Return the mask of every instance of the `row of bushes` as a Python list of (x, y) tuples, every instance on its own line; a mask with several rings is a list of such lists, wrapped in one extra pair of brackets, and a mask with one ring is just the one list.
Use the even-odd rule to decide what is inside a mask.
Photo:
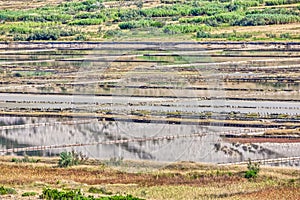
[[(238, 33), (236, 32), (228, 33), (212, 34), (208, 32), (204, 31), (198, 31), (196, 35), (197, 38), (212, 38), (216, 39), (220, 38), (225, 39), (247, 39), (252, 37), (254, 36), (250, 33)], [(273, 33), (268, 33), (267, 32), (266, 37), (274, 39), (278, 38), (283, 39), (290, 39), (294, 38), (295, 40), (295, 37), (293, 37), (288, 33), (275, 34)]]
[[(54, 200), (52, 199), (59, 200), (67, 199), (69, 200), (73, 199), (82, 200), (142, 200), (142, 199), (135, 197), (131, 195), (123, 196), (119, 195), (107, 196), (99, 197), (97, 198), (91, 195), (87, 196), (84, 195), (79, 189), (75, 190), (60, 190), (48, 188), (44, 188), (41, 195), (39, 195), (39, 199)], [(15, 189), (6, 187), (0, 186), (0, 195), (13, 195), (18, 193)], [(26, 197), (35, 196), (38, 194), (35, 192), (26, 192), (22, 194), (22, 197)], [(94, 192), (96, 188), (90, 188), (89, 192)], [(100, 192), (104, 190), (103, 189), (98, 191)]]
[(159, 21), (149, 20), (138, 20), (140, 21), (135, 21), (123, 22), (119, 23), (119, 28), (122, 29), (131, 29), (136, 28), (151, 27), (155, 27), (160, 28), (164, 26), (164, 23)]
[(300, 16), (295, 15), (279, 14), (250, 14), (248, 15), (247, 15), (242, 19), (232, 24), (232, 25), (245, 26), (250, 26), (265, 25), (280, 24), (284, 24), (291, 23), (300, 22)]
[(240, 13), (232, 12), (228, 12), (230, 13), (222, 13), (212, 16), (203, 16), (191, 18), (182, 18), (178, 21), (181, 23), (202, 23), (211, 26), (218, 26), (225, 23), (232, 24), (233, 24), (237, 21), (239, 21), (244, 18), (243, 17)]
[(252, 7), (267, 4), (271, 4), (270, 1), (278, 2), (278, 4), (282, 4), (282, 2), (287, 3), (300, 2), (300, 0), (269, 0), (265, 1), (259, 0), (247, 0), (245, 1), (241, 0), (236, 1), (225, 1), (225, 3), (219, 2), (198, 1), (194, 1), (183, 4), (177, 4), (165, 6), (161, 6), (157, 7), (138, 10), (137, 9), (133, 10), (125, 10), (121, 11), (120, 16), (119, 16), (121, 20), (128, 20), (137, 19), (143, 17), (161, 17), (184, 16), (201, 16), (205, 15), (208, 16), (212, 16), (223, 13), (241, 10), (243, 10), (248, 7)]
[(288, 4), (299, 3), (300, 1), (300, 0), (264, 0), (264, 4), (267, 6), (280, 5)]
[(224, 4), (216, 3), (208, 3), (201, 6), (196, 6), (198, 7), (193, 6), (180, 4), (176, 4), (171, 6), (161, 6), (153, 8), (150, 8), (138, 10), (122, 10), (119, 14), (120, 19), (123, 20), (130, 20), (137, 19), (143, 17), (162, 17), (183, 16), (193, 16), (206, 15), (211, 16), (220, 13), (224, 12), (228, 12), (228, 10)]
[(73, 36), (79, 33), (79, 32), (72, 29), (67, 30), (63, 29), (53, 29), (47, 28), (49, 29), (39, 29), (32, 31), (31, 30), (31, 34), (16, 34), (13, 39), (15, 40), (13, 41), (22, 41), (43, 40), (56, 40), (60, 37)]
[(24, 11), (7, 10), (3, 10), (1, 11), (0, 12), (0, 20), (9, 21), (9, 22), (22, 21), (28, 21), (41, 22), (52, 21), (56, 22), (59, 21), (63, 23), (66, 23), (67, 21), (72, 19), (72, 16), (67, 14), (47, 13), (44, 14), (38, 13), (34, 10)]
[(99, 25), (103, 23), (106, 20), (102, 18), (98, 19), (94, 19), (93, 18), (89, 19), (80, 19), (72, 21), (67, 24), (72, 25)]
[(218, 14), (214, 16), (205, 16), (190, 18), (182, 18), (178, 21), (181, 23), (198, 23), (205, 24), (211, 26), (219, 26), (223, 24), (227, 24), (237, 26), (253, 26), (262, 25), (283, 24), (299, 22), (300, 22), (300, 16), (296, 15), (282, 14), (249, 14), (244, 16), (239, 13), (235, 13), (234, 12), (230, 13), (226, 13)]
[(210, 28), (204, 25), (200, 25), (182, 24), (183, 25), (178, 24), (174, 24), (172, 25), (167, 25), (163, 27), (164, 34), (165, 33), (170, 34), (187, 33), (193, 33), (199, 31), (206, 31), (210, 29)]
[(64, 23), (66, 23), (74, 19), (100, 18), (104, 19), (103, 12), (99, 12), (103, 7), (102, 0), (87, 0), (79, 2), (67, 2), (63, 3), (58, 6), (50, 6), (33, 9), (25, 10), (0, 10), (0, 20), (12, 22), (19, 21), (36, 21), (34, 22), (58, 21)]
[(228, 33), (212, 34), (208, 32), (202, 31), (198, 31), (196, 35), (197, 38), (225, 38), (230, 39), (237, 38), (244, 39), (251, 38), (253, 35), (249, 33), (238, 33), (236, 32)]
[(279, 14), (296, 15), (300, 15), (300, 9), (293, 7), (295, 8), (267, 8), (260, 10), (256, 9), (254, 10), (250, 10), (245, 12), (246, 15), (251, 14)]
[(84, 1), (76, 1), (66, 2), (58, 6), (62, 11), (67, 12), (69, 13), (73, 11), (73, 12), (77, 12), (84, 11), (91, 12), (96, 11), (103, 8), (103, 0), (86, 0)]

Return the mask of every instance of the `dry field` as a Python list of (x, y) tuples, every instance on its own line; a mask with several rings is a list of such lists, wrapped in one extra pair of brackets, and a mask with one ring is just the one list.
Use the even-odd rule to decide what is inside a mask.
[[(223, 167), (212, 165), (185, 162), (177, 163), (167, 166), (160, 166), (153, 163), (146, 163), (148, 169), (144, 168), (146, 164), (141, 162), (125, 161), (118, 166), (109, 166), (99, 163), (100, 162), (87, 165), (67, 168), (58, 168), (56, 164), (57, 159), (44, 159), (39, 163), (35, 164), (21, 163), (16, 164), (11, 162), (11, 157), (1, 157), (0, 168), (1, 166), (0, 185), (15, 188), (18, 193), (15, 195), (2, 196), (1, 199), (19, 199), (24, 192), (34, 191), (40, 193), (44, 187), (72, 189), (81, 189), (87, 195), (90, 187), (104, 188), (113, 194), (131, 194), (138, 197), (146, 199), (271, 199), (297, 199), (300, 194), (300, 173), (299, 169), (287, 168), (262, 168), (258, 178), (250, 181), (243, 177), (246, 167), (240, 166)], [(37, 198), (37, 196), (28, 198), (30, 199)]]
[(211, 32), (214, 34), (227, 33), (231, 33), (234, 31), (238, 32), (239, 33), (251, 33), (257, 37), (258, 38), (266, 38), (266, 34), (270, 33), (274, 33), (278, 34), (287, 33), (287, 32), (293, 35), (299, 35), (300, 33), (300, 23), (295, 23), (291, 24), (275, 25), (255, 26), (248, 26), (244, 27), (240, 26), (234, 26), (222, 28), (219, 28)]

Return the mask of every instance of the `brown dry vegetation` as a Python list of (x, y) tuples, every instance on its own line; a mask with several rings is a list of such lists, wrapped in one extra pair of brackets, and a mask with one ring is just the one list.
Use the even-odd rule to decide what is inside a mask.
[[(2, 199), (19, 199), (22, 193), (28, 191), (35, 191), (40, 193), (43, 187), (81, 189), (86, 193), (91, 186), (98, 187), (103, 187), (114, 194), (130, 194), (147, 199), (214, 199), (218, 198), (223, 199), (270, 199), (267, 197), (272, 197), (272, 199), (298, 199), (300, 188), (300, 170), (297, 169), (269, 168), (262, 167), (259, 176), (256, 180), (250, 181), (242, 177), (247, 167), (239, 166), (232, 166), (228, 167), (185, 162), (177, 163), (165, 166), (158, 165), (151, 163), (137, 163), (130, 161), (125, 161), (119, 167), (106, 166), (97, 161), (91, 162), (87, 165), (68, 168), (57, 168), (56, 163), (57, 159), (42, 159), (42, 162), (37, 164), (19, 163), (18, 164), (10, 162), (11, 157), (1, 157), (0, 166), (1, 171), (0, 176), (0, 185), (4, 185), (8, 187), (14, 187), (19, 194), (11, 196), (3, 196)], [(129, 168), (133, 170), (135, 172), (127, 172)], [(146, 166), (150, 167), (145, 171)]]
[[(66, 169), (58, 168), (54, 166), (17, 164), (19, 165), (3, 163), (0, 166), (1, 170), (0, 183), (7, 184), (13, 184), (20, 185), (33, 183), (37, 181), (43, 181), (50, 184), (54, 184), (59, 180), (71, 180), (79, 183), (83, 183), (91, 185), (104, 184), (137, 184), (142, 186), (167, 185), (199, 185), (213, 184), (222, 185), (235, 182), (244, 181), (238, 176), (228, 176), (227, 174), (217, 175), (210, 173), (206, 174), (206, 173), (195, 172), (191, 173), (182, 171), (178, 172), (174, 171), (168, 172), (168, 171), (153, 173), (155, 174), (147, 173), (129, 173), (107, 168), (103, 169), (99, 169), (91, 167), (70, 168)], [(13, 174), (13, 176), (6, 176), (9, 174)]]
[(280, 129), (272, 130), (268, 130), (263, 134), (268, 135), (300, 135), (300, 130), (299, 128), (297, 129)]
[(282, 186), (284, 187), (278, 187), (270, 188), (263, 190), (241, 195), (239, 197), (243, 199), (253, 199), (251, 200), (257, 199), (261, 199), (259, 200), (266, 199), (280, 200), (283, 199), (293, 199), (297, 200), (300, 199), (300, 191), (298, 187), (286, 187)]

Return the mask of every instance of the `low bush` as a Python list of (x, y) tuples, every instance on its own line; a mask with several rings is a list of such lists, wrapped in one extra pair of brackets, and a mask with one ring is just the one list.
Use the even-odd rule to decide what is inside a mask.
[(92, 187), (90, 188), (89, 188), (88, 192), (91, 193), (103, 194), (108, 195), (112, 195), (112, 192), (109, 192), (103, 187), (100, 188)]
[(0, 186), (0, 195), (15, 194), (17, 193), (15, 189), (11, 188), (5, 188), (4, 186)]
[(68, 152), (64, 152), (60, 153), (60, 158), (58, 164), (59, 167), (68, 167), (76, 165), (82, 164), (87, 161), (88, 158), (80, 152), (81, 153), (78, 153), (73, 150), (74, 151)]
[(38, 194), (35, 192), (26, 192), (22, 194), (22, 197), (35, 196)]
[(250, 38), (253, 36), (251, 33), (238, 33), (234, 31), (230, 33), (226, 33), (212, 34), (208, 32), (202, 31), (198, 31), (196, 35), (197, 38), (219, 38), (231, 40), (245, 39)]
[(122, 36), (122, 32), (119, 30), (109, 30), (105, 32), (104, 37), (105, 38), (109, 38), (113, 37)]
[(164, 23), (160, 22), (161, 21), (147, 20), (141, 20), (137, 21), (133, 21), (123, 22), (119, 23), (119, 28), (122, 29), (130, 29), (137, 28), (152, 27), (156, 27), (160, 28), (164, 26)]
[(300, 18), (298, 15), (278, 14), (249, 14), (240, 20), (235, 21), (232, 25), (247, 26), (269, 25), (278, 24), (286, 24), (291, 23), (300, 22)]
[(264, 2), (266, 6), (281, 5), (286, 4), (299, 3), (300, 1), (300, 0), (264, 0)]
[(96, 198), (92, 196), (89, 196), (87, 197), (82, 194), (80, 190), (61, 191), (59, 191), (56, 189), (45, 188), (40, 196), (40, 198), (48, 200), (63, 200), (67, 199), (86, 200), (142, 200), (142, 199), (134, 197), (130, 195), (124, 196), (108, 196)]
[(260, 170), (260, 166), (259, 163), (255, 162), (257, 163), (253, 163), (252, 164), (251, 159), (248, 160), (247, 169), (249, 169), (245, 172), (245, 176), (244, 177), (248, 179), (253, 179), (257, 177)]
[(79, 36), (78, 34), (75, 38), (75, 40), (79, 41), (83, 41), (87, 40), (87, 37), (85, 35), (81, 34)]
[(285, 39), (291, 39), (291, 35), (288, 33), (282, 33), (281, 35), (280, 33), (280, 38)]
[(24, 158), (20, 159), (16, 158), (12, 158), (12, 162), (19, 163), (23, 163), (21, 162), (28, 163), (36, 163), (40, 162), (40, 159), (29, 158), (28, 156), (24, 156)]
[(101, 24), (106, 20), (102, 19), (96, 19), (90, 18), (92, 19), (80, 19), (72, 21), (67, 24), (71, 25), (99, 25)]
[(200, 25), (186, 24), (178, 25), (172, 24), (174, 25), (167, 25), (163, 27), (164, 34), (165, 33), (170, 34), (187, 33), (193, 33), (199, 31), (209, 30), (209, 27), (208, 27), (204, 25)]

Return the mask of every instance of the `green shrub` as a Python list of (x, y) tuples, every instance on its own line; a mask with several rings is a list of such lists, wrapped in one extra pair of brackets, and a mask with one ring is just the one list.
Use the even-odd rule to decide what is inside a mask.
[(60, 153), (60, 158), (58, 164), (59, 167), (68, 167), (76, 165), (82, 164), (87, 161), (88, 158), (80, 152), (81, 153), (78, 153), (73, 150), (74, 151), (68, 152), (64, 152)]
[(100, 19), (87, 18), (89, 19), (80, 19), (72, 21), (67, 24), (72, 25), (99, 25), (103, 23), (104, 21), (105, 20), (100, 18)]
[(299, 3), (300, 1), (300, 0), (264, 0), (266, 6), (281, 5), (286, 4)]
[(88, 192), (91, 193), (103, 194), (108, 195), (112, 195), (112, 192), (108, 192), (105, 188), (101, 187), (103, 188), (90, 187), (92, 188), (89, 188)]
[(197, 38), (219, 38), (231, 40), (235, 40), (251, 38), (252, 36), (252, 34), (250, 33), (238, 33), (235, 31), (234, 31), (230, 33), (225, 33), (213, 34), (203, 31), (198, 31), (196, 35)]
[(42, 30), (38, 30), (31, 34), (30, 34), (26, 40), (28, 41), (35, 40), (57, 40), (59, 38), (60, 34), (61, 33), (57, 30), (49, 29), (40, 29)]
[(211, 16), (222, 13), (227, 11), (224, 4), (216, 3), (208, 3), (204, 5), (199, 7), (195, 7), (191, 9), (189, 14), (193, 16), (197, 16), (204, 15)]
[(16, 193), (15, 189), (11, 188), (6, 188), (2, 186), (0, 186), (0, 195), (12, 194), (16, 194), (17, 192)]
[(245, 176), (244, 177), (248, 179), (253, 179), (257, 177), (260, 170), (260, 166), (259, 163), (255, 162), (257, 163), (253, 163), (252, 164), (251, 159), (248, 160), (247, 169), (249, 169), (245, 172)]
[(198, 31), (196, 37), (199, 38), (210, 38), (211, 36), (211, 34), (207, 32), (203, 31)]
[(117, 30), (109, 30), (105, 32), (104, 37), (105, 38), (109, 38), (117, 36), (121, 36), (122, 34), (122, 32)]
[(45, 188), (40, 196), (40, 198), (48, 200), (64, 200), (68, 199), (89, 200), (143, 200), (130, 195), (124, 196), (109, 196), (96, 198), (92, 196), (89, 196), (87, 197), (82, 194), (80, 190), (61, 191), (59, 191), (56, 189)]
[(14, 35), (13, 40), (16, 41), (24, 41), (28, 38), (27, 37), (26, 35), (15, 34), (17, 35)]
[(21, 162), (28, 163), (36, 163), (40, 162), (40, 159), (29, 158), (28, 156), (24, 156), (24, 158), (20, 159), (16, 158), (12, 158), (12, 162), (19, 163), (23, 163)]
[(186, 24), (177, 25), (173, 24), (174, 25), (167, 25), (163, 27), (164, 34), (165, 33), (171, 34), (186, 33), (192, 33), (203, 30), (207, 30), (210, 28), (204, 25), (200, 25)]
[(266, 33), (266, 37), (271, 38), (276, 38), (276, 34), (270, 33)]
[(282, 33), (281, 35), (280, 33), (280, 38), (285, 39), (290, 39), (291, 37), (292, 36), (288, 33)]
[(161, 6), (153, 8), (149, 8), (140, 10), (139, 13), (141, 16), (148, 17), (163, 17), (182, 16), (187, 16), (190, 14), (191, 10), (193, 7), (187, 5), (177, 4), (173, 4), (175, 5), (167, 6)]
[(232, 25), (247, 26), (269, 25), (276, 24), (284, 24), (291, 23), (300, 22), (300, 17), (297, 15), (279, 14), (247, 14), (243, 19), (235, 21)]
[(133, 21), (123, 22), (119, 23), (119, 28), (122, 29), (130, 29), (137, 28), (152, 27), (156, 27), (160, 28), (164, 26), (164, 23), (158, 21), (150, 20), (140, 20), (138, 21)]
[(22, 197), (34, 196), (38, 194), (35, 192), (26, 192), (22, 194)]
[(75, 40), (79, 41), (83, 41), (87, 40), (87, 37), (85, 35), (81, 34), (77, 36), (76, 35)]

